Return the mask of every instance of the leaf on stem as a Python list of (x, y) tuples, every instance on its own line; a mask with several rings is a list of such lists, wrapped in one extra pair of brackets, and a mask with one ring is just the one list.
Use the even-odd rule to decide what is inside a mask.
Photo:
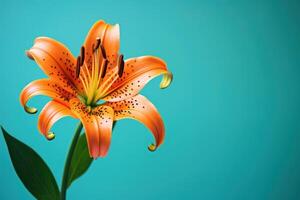
[(68, 179), (68, 188), (72, 183), (72, 182), (78, 178), (86, 172), (91, 164), (93, 160), (90, 156), (89, 153), (86, 138), (85, 134), (82, 134), (79, 138), (75, 148), (70, 167)]
[(60, 195), (58, 187), (55, 179), (51, 171), (47, 165), (43, 160), (32, 148), (13, 137), (2, 127), (1, 127), (8, 149), (11, 160), (15, 170), (18, 176), (24, 185), (31, 194), (36, 198), (40, 200), (58, 200)]

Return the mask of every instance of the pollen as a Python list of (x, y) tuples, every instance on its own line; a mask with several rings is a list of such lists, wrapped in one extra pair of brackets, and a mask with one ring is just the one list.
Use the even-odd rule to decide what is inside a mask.
[(101, 74), (101, 78), (104, 78), (106, 74), (108, 64), (108, 60), (106, 59), (104, 60), (103, 69)]
[(96, 43), (94, 47), (93, 49), (92, 47), (93, 51), (93, 52), (97, 50), (99, 47), (101, 43), (101, 40), (98, 36), (96, 39)]
[(102, 44), (100, 45), (101, 51), (103, 58), (107, 59), (107, 57), (105, 49), (103, 45)]
[(124, 69), (124, 62), (123, 57), (124, 57), (122, 53), (120, 56), (119, 54), (118, 61), (118, 73), (119, 77), (122, 77)]
[(80, 62), (81, 60), (80, 65), (81, 66), (82, 66), (84, 62), (85, 58), (85, 49), (83, 45), (81, 48), (80, 55), (81, 57)]
[(79, 56), (77, 57), (76, 68), (76, 77), (78, 78), (80, 73), (81, 61), (81, 57)]

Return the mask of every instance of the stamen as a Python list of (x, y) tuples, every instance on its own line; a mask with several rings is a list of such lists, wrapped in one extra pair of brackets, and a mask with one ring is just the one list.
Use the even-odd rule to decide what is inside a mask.
[(80, 79), (83, 85), (85, 93), (89, 92), (88, 91), (87, 85), (84, 78), (81, 76), (79, 76)]
[(98, 78), (99, 76), (97, 83), (97, 88), (99, 88), (101, 81), (102, 83), (102, 78), (101, 78), (103, 73), (103, 69), (105, 64), (105, 59), (100, 59), (99, 57), (98, 61), (99, 60), (98, 66), (101, 66), (99, 67), (99, 71)]
[(84, 89), (86, 94), (88, 93), (89, 82), (91, 78), (89, 71), (86, 64), (84, 64), (82, 69), (79, 71), (81, 72), (79, 77), (81, 81), (83, 84)]
[(101, 78), (104, 78), (106, 74), (108, 64), (108, 60), (106, 58), (104, 61), (103, 70), (101, 74)]
[(101, 40), (98, 36), (96, 39), (96, 43), (93, 49), (93, 51), (96, 51), (99, 47), (101, 43)]
[(118, 76), (121, 77), (122, 77), (124, 69), (124, 62), (123, 57), (124, 57), (122, 53), (120, 56), (119, 54), (118, 61)]
[(81, 66), (82, 66), (84, 62), (85, 56), (85, 49), (83, 45), (81, 48), (80, 55), (81, 57), (80, 62), (81, 60), (80, 65)]
[(104, 46), (101, 44), (100, 43), (101, 52), (104, 59), (107, 59), (106, 52)]
[(107, 79), (102, 83), (100, 89), (99, 87), (96, 93), (97, 94), (95, 99), (99, 100), (101, 96), (102, 98), (106, 93), (107, 95), (107, 92), (110, 88), (113, 83), (117, 80), (118, 76), (117, 77), (118, 71), (117, 69), (114, 69), (113, 73), (110, 75), (108, 79)]
[(81, 61), (81, 57), (79, 56), (77, 57), (76, 70), (76, 78), (78, 78), (80, 73)]

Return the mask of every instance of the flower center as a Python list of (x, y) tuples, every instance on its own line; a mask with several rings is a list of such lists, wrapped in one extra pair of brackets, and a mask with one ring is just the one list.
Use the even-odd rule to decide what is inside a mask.
[(113, 66), (110, 73), (107, 73), (108, 64), (110, 63), (107, 57), (105, 48), (101, 42), (101, 38), (96, 38), (96, 42), (92, 46), (92, 61), (90, 69), (85, 61), (84, 63), (85, 57), (85, 47), (81, 46), (80, 56), (77, 57), (76, 71), (76, 75), (80, 80), (83, 86), (84, 90), (84, 94), (78, 97), (85, 105), (93, 107), (97, 106), (100, 100), (106, 96), (108, 91), (113, 83), (117, 80), (117, 78), (122, 76), (124, 69), (124, 62), (122, 53), (118, 56), (117, 67)]

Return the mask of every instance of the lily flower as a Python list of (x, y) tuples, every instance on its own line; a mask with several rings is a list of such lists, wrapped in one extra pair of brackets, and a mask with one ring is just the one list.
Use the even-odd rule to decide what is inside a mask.
[(33, 114), (37, 112), (36, 108), (27, 106), (28, 100), (34, 96), (39, 95), (43, 95), (53, 98), (44, 107), (41, 111), (38, 121), (38, 129), (49, 141), (56, 136), (50, 130), (54, 123), (63, 117), (70, 116), (81, 121), (85, 130), (90, 156), (94, 158), (103, 157), (107, 154), (110, 145), (112, 132), (112, 127), (114, 122), (122, 119), (129, 118), (139, 121), (149, 128), (155, 139), (155, 144), (148, 145), (149, 150), (153, 151), (163, 143), (165, 132), (164, 124), (161, 117), (154, 105), (145, 97), (139, 94), (142, 88), (152, 79), (160, 75), (164, 75), (159, 88), (164, 88), (168, 87), (172, 80), (172, 75), (168, 70), (164, 61), (156, 57), (150, 56), (145, 56), (133, 58), (124, 61), (124, 56), (119, 52), (120, 46), (120, 36), (119, 25), (110, 25), (101, 20), (95, 23), (90, 30), (77, 58), (61, 43), (53, 39), (46, 37), (36, 37), (33, 47), (26, 52), (27, 56), (35, 61), (48, 77), (31, 82), (24, 88), (20, 95), (20, 101), (26, 112)]

